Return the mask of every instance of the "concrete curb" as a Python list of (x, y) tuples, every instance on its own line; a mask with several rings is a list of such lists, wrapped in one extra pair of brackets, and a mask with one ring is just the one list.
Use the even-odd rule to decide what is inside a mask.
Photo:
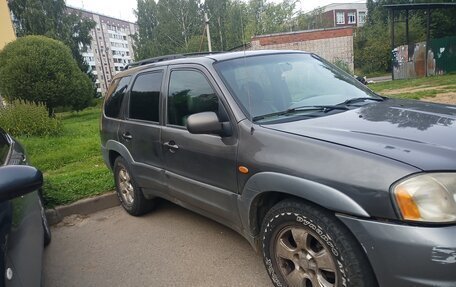
[(120, 203), (116, 193), (112, 192), (98, 196), (81, 200), (71, 204), (63, 206), (59, 206), (53, 209), (46, 209), (46, 216), (50, 225), (58, 224), (64, 217), (75, 214), (86, 215), (99, 211), (120, 205)]

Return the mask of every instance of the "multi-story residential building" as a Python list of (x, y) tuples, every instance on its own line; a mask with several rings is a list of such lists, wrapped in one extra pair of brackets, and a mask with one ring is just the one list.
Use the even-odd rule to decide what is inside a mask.
[(132, 36), (138, 31), (138, 26), (134, 23), (73, 7), (67, 7), (67, 12), (77, 14), (83, 17), (89, 18), (95, 21), (96, 26), (91, 32), (92, 40), (91, 44), (86, 51), (82, 53), (92, 72), (97, 78), (96, 82), (97, 90), (104, 96), (111, 81), (115, 74), (122, 70), (125, 65), (132, 62), (134, 58), (133, 51), (133, 40)]
[[(367, 9), (366, 2), (362, 3), (335, 3), (327, 5), (310, 12), (308, 13), (318, 18), (315, 25), (311, 28), (325, 28), (342, 27), (349, 26), (358, 27), (363, 26), (366, 21), (367, 13)], [(319, 13), (314, 13), (317, 11)]]

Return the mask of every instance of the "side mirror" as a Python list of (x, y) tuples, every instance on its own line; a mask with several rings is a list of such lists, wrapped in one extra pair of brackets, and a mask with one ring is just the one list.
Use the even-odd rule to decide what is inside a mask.
[(224, 134), (224, 125), (220, 122), (216, 113), (212, 112), (200, 112), (202, 113), (191, 114), (187, 119), (187, 128), (190, 133), (195, 134), (215, 134), (220, 135)]
[(37, 190), (42, 187), (43, 181), (43, 176), (41, 172), (35, 168), (30, 166), (22, 165), (12, 165), (10, 166), (6, 166), (0, 167), (0, 202), (12, 199)]

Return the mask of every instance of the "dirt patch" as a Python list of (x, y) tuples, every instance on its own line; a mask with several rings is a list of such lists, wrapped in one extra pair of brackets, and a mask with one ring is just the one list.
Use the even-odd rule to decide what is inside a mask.
[(429, 97), (423, 98), (420, 100), (425, 101), (438, 103), (447, 104), (456, 105), (456, 92), (448, 92), (444, 93), (440, 93), (438, 94), (434, 97)]
[(397, 89), (386, 90), (381, 92), (381, 94), (386, 96), (390, 95), (394, 95), (408, 93), (413, 93), (425, 91), (434, 90), (440, 90), (449, 88), (453, 88), (454, 87), (450, 85), (442, 86), (438, 86), (430, 87), (426, 85), (421, 85), (423, 86), (412, 87)]
[(88, 217), (87, 215), (81, 215), (77, 214), (75, 215), (71, 215), (64, 218), (63, 218), (61, 222), (56, 225), (56, 227), (68, 226), (72, 226), (79, 225), (83, 224), (84, 222)]

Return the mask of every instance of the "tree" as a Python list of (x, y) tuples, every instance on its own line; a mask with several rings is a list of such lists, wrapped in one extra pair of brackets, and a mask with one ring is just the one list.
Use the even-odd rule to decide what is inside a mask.
[(95, 22), (85, 18), (80, 15), (68, 14), (66, 11), (65, 0), (10, 0), (8, 3), (12, 14), (17, 36), (19, 37), (29, 35), (43, 35), (63, 42), (70, 48), (73, 56), (76, 60), (81, 71), (88, 73), (88, 66), (79, 52), (84, 51), (91, 42), (91, 37), (90, 32), (95, 26)]
[(10, 101), (17, 100), (23, 100), (37, 103), (41, 102), (45, 104), (51, 117), (55, 107), (62, 106), (69, 106), (78, 111), (83, 109), (89, 105), (92, 99), (93, 94), (91, 81), (85, 73), (81, 72), (72, 56), (70, 49), (61, 42), (44, 36), (27, 36), (16, 39), (17, 40), (6, 45), (0, 53), (0, 94)]

